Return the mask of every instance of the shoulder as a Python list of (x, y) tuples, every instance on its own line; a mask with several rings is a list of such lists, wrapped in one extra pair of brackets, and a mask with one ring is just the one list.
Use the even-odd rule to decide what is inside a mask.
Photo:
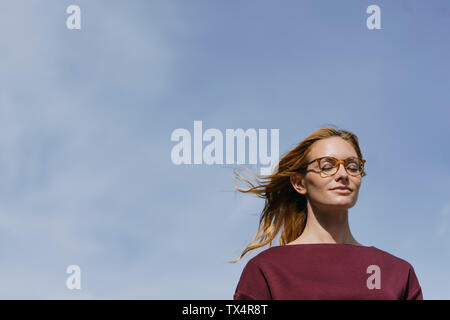
[(412, 265), (406, 260), (386, 251), (375, 247), (371, 247), (373, 250), (373, 254), (378, 256), (386, 262), (403, 268), (408, 269), (412, 268)]
[(287, 254), (286, 253), (285, 250), (283, 250), (285, 246), (274, 246), (264, 249), (260, 252), (250, 259), (249, 258), (248, 264), (255, 266), (259, 266), (264, 265), (271, 262), (275, 262)]
[(377, 253), (385, 260), (385, 266), (390, 266), (389, 272), (395, 275), (396, 281), (400, 282), (403, 288), (401, 298), (408, 300), (423, 300), (423, 296), (421, 287), (415, 271), (413, 266), (407, 261), (397, 256), (383, 250), (377, 249)]
[(284, 246), (271, 246), (264, 249), (248, 260), (246, 265), (246, 269), (257, 270), (264, 273), (264, 271), (271, 270), (275, 268), (282, 267), (287, 263), (289, 264), (295, 262), (304, 261), (308, 261), (308, 255), (303, 254), (301, 251), (292, 250), (292, 246), (282, 245)]

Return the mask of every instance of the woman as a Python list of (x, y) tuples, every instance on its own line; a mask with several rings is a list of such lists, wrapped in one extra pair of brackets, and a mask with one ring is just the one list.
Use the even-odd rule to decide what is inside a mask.
[[(246, 253), (270, 243), (270, 247), (249, 260), (242, 273), (234, 294), (234, 300), (249, 299), (411, 299), (423, 300), (422, 291), (412, 266), (406, 261), (373, 246), (364, 246), (355, 239), (350, 230), (348, 220), (348, 209), (353, 207), (356, 203), (362, 179), (366, 174), (364, 170), (365, 161), (361, 152), (357, 136), (351, 132), (329, 128), (321, 128), (312, 134), (292, 150), (283, 156), (274, 173), (256, 186), (236, 174), (250, 185), (250, 189), (242, 190), (235, 185), (238, 191), (254, 193), (265, 199), (265, 206), (261, 215), (256, 236), (235, 262), (239, 261)], [(272, 242), (280, 230), (282, 230), (279, 246), (272, 247)]]

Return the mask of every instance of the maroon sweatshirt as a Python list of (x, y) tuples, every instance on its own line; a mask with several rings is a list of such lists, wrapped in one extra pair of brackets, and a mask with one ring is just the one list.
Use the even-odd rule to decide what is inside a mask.
[(422, 291), (413, 268), (408, 262), (375, 247), (368, 247), (349, 244), (317, 243), (315, 244), (299, 244), (270, 247), (249, 260), (243, 270), (234, 294), (234, 300), (247, 300), (252, 299), (259, 300), (276, 299), (280, 300), (333, 299), (346, 300), (350, 299), (415, 300), (423, 300)]

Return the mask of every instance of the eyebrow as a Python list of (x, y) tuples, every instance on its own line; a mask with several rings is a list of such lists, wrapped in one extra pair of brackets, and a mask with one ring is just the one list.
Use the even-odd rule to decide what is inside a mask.
[[(334, 156), (326, 155), (327, 156), (318, 157), (314, 159), (327, 158), (332, 158), (341, 159), (339, 158), (338, 158)], [(343, 160), (345, 161), (349, 159), (359, 159), (359, 157), (355, 156), (352, 156), (342, 159)]]
[[(313, 161), (317, 159), (331, 157), (338, 159), (337, 157), (329, 155), (325, 155), (325, 156), (318, 157), (314, 157), (314, 160), (311, 160), (306, 162), (309, 164), (313, 163)], [(345, 160), (352, 158), (361, 159), (357, 156), (350, 156), (344, 159)]]
[[(341, 158), (336, 156), (330, 155), (323, 155), (325, 156), (317, 157), (314, 159), (328, 157), (332, 157), (337, 159), (341, 159)], [(357, 158), (358, 158), (358, 156), (349, 156), (345, 158), (342, 159)]]

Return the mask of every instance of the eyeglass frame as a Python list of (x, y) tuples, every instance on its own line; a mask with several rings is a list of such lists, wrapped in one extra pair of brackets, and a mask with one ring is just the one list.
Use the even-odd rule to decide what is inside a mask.
[[(344, 168), (344, 169), (347, 173), (348, 174), (355, 177), (359, 176), (364, 177), (366, 174), (364, 170), (364, 164), (367, 161), (358, 157), (350, 157), (342, 160), (335, 158), (331, 156), (323, 156), (325, 157), (318, 158), (313, 160), (306, 164), (305, 169), (313, 162), (317, 162), (320, 170), (321, 175), (322, 173), (326, 176), (329, 177), (333, 176), (339, 171), (341, 163), (343, 164)], [(320, 165), (320, 161), (325, 158), (331, 158), (337, 161), (337, 169), (335, 173), (331, 175), (329, 175), (323, 172), (321, 167)], [(354, 159), (355, 158), (360, 160), (362, 169), (361, 172), (356, 175), (352, 174), (349, 173), (345, 165), (345, 161), (352, 158)]]

